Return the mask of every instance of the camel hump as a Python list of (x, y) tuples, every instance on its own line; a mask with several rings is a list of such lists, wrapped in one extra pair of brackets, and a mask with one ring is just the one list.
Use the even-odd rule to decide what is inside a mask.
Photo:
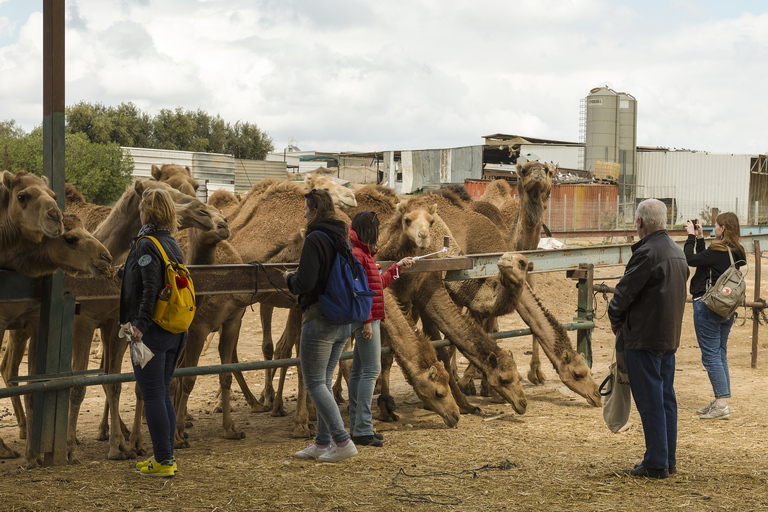
[(86, 203), (83, 195), (73, 184), (69, 183), (65, 183), (65, 201), (73, 203)]

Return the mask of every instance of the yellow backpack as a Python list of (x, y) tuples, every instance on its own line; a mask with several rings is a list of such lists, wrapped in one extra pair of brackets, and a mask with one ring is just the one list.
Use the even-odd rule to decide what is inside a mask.
[(193, 320), (196, 308), (194, 286), (189, 271), (183, 264), (170, 261), (164, 249), (157, 239), (151, 236), (145, 236), (140, 238), (147, 238), (153, 241), (162, 255), (165, 265), (165, 288), (157, 299), (153, 319), (158, 325), (167, 331), (174, 333), (182, 333), (187, 331)]

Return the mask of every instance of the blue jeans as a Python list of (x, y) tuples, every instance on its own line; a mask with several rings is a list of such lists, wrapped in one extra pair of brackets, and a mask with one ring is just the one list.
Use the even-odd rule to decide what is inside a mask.
[(366, 340), (362, 335), (363, 323), (352, 323), (352, 331), (355, 335), (355, 342), (353, 360), (349, 382), (349, 401), (350, 431), (353, 436), (370, 436), (374, 434), (372, 420), (371, 404), (375, 385), (381, 370), (381, 351), (380, 320), (375, 320), (370, 323), (372, 331), (372, 336), (370, 340)]
[(694, 325), (697, 338), (702, 355), (702, 362), (708, 374), (714, 393), (715, 398), (731, 398), (730, 381), (727, 357), (727, 342), (734, 320), (735, 316), (731, 314), (730, 318), (725, 318), (712, 311), (700, 300), (693, 301)]
[(674, 388), (675, 364), (675, 350), (663, 351), (631, 350), (625, 349), (624, 353), (630, 387), (636, 406), (641, 418), (645, 438), (646, 450), (642, 464), (645, 468), (662, 469), (676, 465), (677, 411), (677, 403)]
[(146, 420), (152, 442), (154, 458), (158, 461), (172, 459), (174, 452), (174, 440), (176, 424), (176, 414), (170, 394), (171, 378), (186, 339), (187, 333), (175, 334), (164, 330), (153, 323), (143, 336), (142, 341), (154, 354), (144, 367), (133, 365), (135, 377), (144, 399), (144, 405)]
[(349, 324), (338, 324), (320, 316), (303, 324), (300, 342), (300, 361), (305, 386), (317, 412), (317, 430), (315, 443), (319, 445), (329, 445), (332, 439), (338, 444), (348, 439), (349, 435), (345, 429), (341, 415), (332, 391), (333, 374), (345, 345), (351, 333)]

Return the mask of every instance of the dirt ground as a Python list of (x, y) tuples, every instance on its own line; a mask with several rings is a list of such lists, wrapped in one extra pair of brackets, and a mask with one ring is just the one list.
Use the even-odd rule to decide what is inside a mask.
[[(764, 455), (768, 446), (766, 432), (768, 332), (761, 327), (757, 369), (751, 369), (752, 321), (737, 320), (729, 340), (732, 390), (731, 420), (700, 421), (694, 411), (712, 400), (712, 390), (703, 367), (693, 328), (691, 306), (687, 304), (681, 346), (677, 354), (676, 388), (679, 405), (678, 473), (665, 481), (653, 481), (622, 476), (621, 470), (641, 460), (645, 445), (639, 418), (633, 409), (628, 431), (612, 435), (603, 422), (601, 412), (565, 388), (547, 360), (543, 366), (549, 380), (543, 386), (532, 386), (526, 379), (530, 350), (530, 336), (500, 340), (501, 345), (515, 355), (529, 403), (527, 414), (490, 418), (512, 410), (509, 405), (491, 403), (487, 397), (474, 396), (469, 399), (483, 410), (483, 415), (463, 415), (457, 428), (448, 430), (437, 416), (420, 408), (420, 402), (396, 368), (392, 375), (400, 422), (375, 422), (375, 428), (386, 436), (384, 448), (361, 447), (359, 456), (334, 465), (296, 459), (293, 455), (310, 441), (291, 437), (296, 391), (295, 372), (288, 381), (287, 417), (251, 414), (239, 390), (234, 391), (234, 419), (248, 437), (238, 441), (223, 439), (220, 415), (213, 413), (218, 383), (216, 376), (199, 377), (189, 403), (195, 426), (188, 429), (191, 448), (176, 451), (180, 472), (174, 479), (140, 478), (131, 461), (107, 461), (107, 443), (94, 440), (104, 398), (101, 388), (90, 387), (79, 421), (80, 465), (22, 470), (23, 459), (0, 460), (0, 510), (28, 511), (139, 510), (228, 511), (265, 510), (552, 510), (756, 510), (768, 507), (768, 469)], [(562, 323), (573, 321), (577, 302), (575, 283), (561, 272), (538, 275), (538, 294)], [(597, 326), (593, 336), (593, 372), (598, 383), (607, 375), (613, 340), (605, 312), (607, 304), (602, 295), (596, 295)], [(240, 360), (260, 360), (260, 324), (257, 311), (247, 313), (241, 337)], [(24, 452), (7, 399), (0, 404), (0, 435), (13, 449)], [(596, 270), (596, 282), (614, 286), (624, 267), (609, 267)], [(124, 386), (121, 412), (126, 422), (133, 416), (132, 384)], [(245, 375), (256, 394), (263, 388), (263, 372), (249, 372)], [(503, 319), (502, 330), (525, 327), (516, 314)], [(748, 297), (754, 296), (754, 258), (749, 256)], [(216, 341), (200, 364), (218, 364)], [(275, 326), (286, 316), (280, 312)], [(576, 332), (569, 332), (575, 346)], [(99, 366), (94, 356), (90, 367)]]

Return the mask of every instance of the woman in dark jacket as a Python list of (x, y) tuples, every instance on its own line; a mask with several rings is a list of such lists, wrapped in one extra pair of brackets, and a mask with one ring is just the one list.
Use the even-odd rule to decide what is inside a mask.
[(140, 237), (151, 236), (158, 240), (171, 261), (183, 262), (180, 247), (172, 235), (176, 230), (175, 207), (169, 194), (165, 190), (151, 189), (144, 193), (140, 207), (141, 229), (133, 242), (122, 271), (122, 280), (120, 304), (120, 324), (130, 323), (131, 342), (142, 341), (154, 354), (144, 367), (133, 365), (136, 380), (143, 395), (146, 420), (153, 446), (154, 454), (149, 460), (137, 463), (136, 467), (142, 475), (168, 477), (173, 477), (178, 470), (174, 454), (174, 438), (176, 423), (176, 416), (170, 393), (171, 378), (186, 337), (186, 333), (174, 334), (163, 329), (153, 321), (155, 304), (161, 291), (165, 289), (165, 265), (162, 255), (151, 239)]
[(297, 272), (285, 272), (286, 283), (291, 293), (298, 295), (298, 303), (304, 315), (300, 343), (300, 361), (304, 384), (317, 412), (317, 433), (313, 443), (295, 454), (299, 458), (320, 460), (326, 462), (336, 462), (353, 456), (358, 453), (354, 443), (346, 430), (332, 391), (333, 374), (345, 345), (351, 333), (349, 324), (338, 324), (325, 317), (318, 303), (319, 297), (325, 290), (326, 284), (337, 253), (343, 254), (351, 264), (355, 262), (347, 241), (347, 226), (343, 221), (336, 219), (332, 200), (325, 190), (313, 189), (305, 195), (305, 211), (304, 216), (307, 221), (304, 243)]
[(377, 251), (379, 228), (379, 220), (375, 211), (365, 210), (357, 213), (353, 219), (349, 236), (353, 254), (362, 265), (366, 272), (369, 288), (376, 292), (373, 302), (371, 314), (367, 321), (352, 324), (352, 331), (355, 337), (353, 361), (349, 381), (349, 399), (350, 431), (354, 442), (358, 445), (383, 446), (383, 437), (373, 431), (371, 405), (375, 384), (381, 370), (381, 350), (380, 323), (385, 319), (383, 290), (399, 277), (399, 267), (410, 267), (413, 263), (413, 258), (407, 257), (393, 265), (382, 275), (373, 257)]
[(734, 315), (725, 318), (710, 310), (701, 300), (710, 283), (714, 284), (722, 273), (730, 267), (730, 263), (729, 248), (737, 267), (745, 264), (745, 251), (740, 242), (740, 227), (738, 218), (733, 212), (725, 212), (717, 217), (714, 230), (717, 240), (706, 249), (701, 225), (697, 220), (695, 224), (690, 220), (685, 224), (688, 235), (684, 248), (688, 265), (697, 268), (690, 284), (690, 291), (693, 298), (694, 326), (702, 356), (702, 362), (707, 371), (714, 393), (715, 400), (697, 411), (701, 419), (728, 419), (731, 412), (726, 400), (731, 396), (730, 381), (727, 358), (727, 341), (734, 319)]

